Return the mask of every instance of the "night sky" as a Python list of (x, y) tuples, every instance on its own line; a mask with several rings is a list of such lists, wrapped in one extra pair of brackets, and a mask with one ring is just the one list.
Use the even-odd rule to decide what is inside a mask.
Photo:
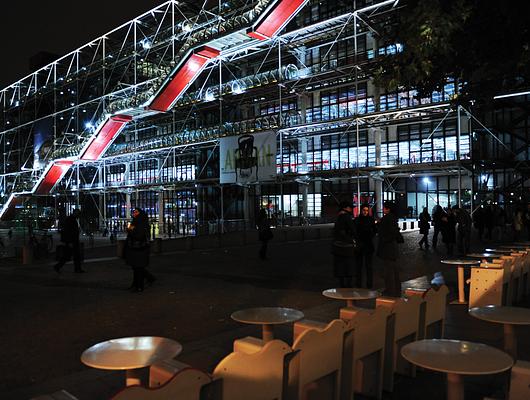
[(2, 41), (0, 72), (0, 88), (3, 88), (27, 75), (30, 71), (28, 66), (30, 57), (41, 51), (47, 51), (61, 56), (66, 54), (156, 6), (162, 4), (165, 0), (92, 0), (88, 1), (68, 0), (34, 1), (9, 0), (2, 3), (0, 10), (1, 19), (0, 30)]

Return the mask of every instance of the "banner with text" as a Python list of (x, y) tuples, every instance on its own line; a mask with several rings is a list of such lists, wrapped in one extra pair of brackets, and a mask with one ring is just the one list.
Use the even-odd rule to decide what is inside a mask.
[(277, 152), (276, 137), (276, 132), (269, 131), (255, 134), (248, 134), (237, 136), (220, 138), (220, 183), (248, 183), (260, 181), (269, 181), (275, 179), (277, 170), (276, 165), (276, 156)]

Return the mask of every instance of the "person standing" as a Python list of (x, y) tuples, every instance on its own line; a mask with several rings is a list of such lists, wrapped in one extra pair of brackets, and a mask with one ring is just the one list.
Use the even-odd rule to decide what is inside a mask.
[(378, 235), (377, 256), (383, 261), (383, 265), (385, 286), (385, 295), (396, 297), (401, 297), (401, 283), (399, 273), (399, 268), (397, 263), (398, 257), (398, 243), (402, 243), (403, 241), (398, 224), (398, 219), (393, 210), (393, 203), (387, 201), (383, 205), (383, 217), (377, 225)]
[(425, 244), (425, 248), (427, 249), (429, 248), (428, 237), (430, 226), (431, 217), (429, 213), (428, 212), (427, 207), (424, 207), (422, 213), (420, 213), (419, 217), (419, 221), (420, 235), (422, 235), (422, 238), (419, 243), (420, 249), (423, 249), (422, 245)]
[(339, 287), (346, 288), (352, 287), (352, 279), (355, 256), (356, 244), (355, 240), (357, 236), (355, 226), (352, 215), (353, 209), (353, 205), (348, 202), (341, 202), (339, 205), (339, 210), (336, 221), (334, 225), (333, 236), (332, 249), (334, 268), (334, 275), (339, 281)]
[(442, 237), (443, 241), (446, 245), (447, 253), (448, 256), (452, 256), (454, 253), (454, 246), (456, 242), (456, 219), (454, 214), (451, 208), (449, 207), (446, 214), (442, 218)]
[(74, 263), (74, 272), (79, 273), (87, 272), (81, 268), (81, 257), (80, 240), (79, 238), (80, 232), (78, 220), (80, 213), (79, 209), (74, 209), (71, 215), (65, 218), (60, 230), (61, 242), (63, 242), (65, 247), (60, 259), (54, 268), (57, 273), (60, 273), (62, 268), (69, 258), (71, 253)]
[(265, 209), (260, 209), (256, 222), (258, 230), (258, 237), (261, 242), (261, 246), (259, 252), (259, 257), (263, 260), (267, 259), (267, 255), (268, 241), (273, 238), (273, 234), (270, 225), (270, 221), (268, 217)]
[(363, 287), (362, 283), (363, 269), (364, 268), (366, 272), (366, 287), (370, 289), (373, 287), (373, 280), (372, 257), (375, 249), (374, 248), (373, 239), (376, 233), (376, 228), (375, 219), (369, 215), (370, 210), (368, 204), (363, 204), (361, 207), (361, 214), (356, 218), (354, 220), (358, 249), (355, 263), (356, 271), (356, 287)]
[(518, 206), (513, 217), (513, 225), (512, 223), (513, 231), (513, 240), (516, 242), (520, 240), (524, 224), (524, 212), (522, 208)]
[(146, 269), (149, 264), (149, 240), (150, 228), (147, 214), (141, 208), (134, 208), (132, 212), (133, 219), (127, 228), (127, 237), (125, 245), (125, 260), (127, 264), (133, 268), (133, 283), (131, 287), (132, 291), (141, 292), (144, 290), (144, 279), (151, 283), (155, 281), (155, 277)]
[(483, 207), (479, 206), (475, 211), (473, 214), (473, 221), (474, 225), (478, 232), (478, 237), (480, 242), (484, 241), (483, 240), (485, 224), (485, 212)]
[(468, 211), (455, 205), (453, 209), (456, 218), (457, 228), (457, 236), (458, 250), (460, 254), (464, 255), (470, 252), (471, 237), (472, 219)]
[(443, 223), (442, 220), (443, 216), (444, 218), (445, 213), (444, 211), (440, 205), (436, 205), (434, 208), (432, 216), (433, 223), (434, 227), (434, 231), (432, 241), (433, 248), (436, 249), (437, 246), (438, 236), (441, 231)]

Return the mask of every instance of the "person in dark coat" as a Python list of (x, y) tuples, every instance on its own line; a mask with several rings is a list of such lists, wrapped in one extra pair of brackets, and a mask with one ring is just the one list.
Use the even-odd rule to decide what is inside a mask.
[(79, 273), (87, 272), (81, 268), (81, 259), (80, 238), (79, 240), (80, 231), (78, 221), (81, 212), (77, 209), (74, 209), (71, 215), (65, 218), (61, 225), (60, 230), (61, 242), (63, 242), (65, 246), (65, 250), (60, 259), (54, 268), (57, 273), (60, 273), (63, 266), (68, 260), (71, 252), (74, 264), (74, 272)]
[(393, 210), (393, 203), (389, 202), (385, 202), (383, 206), (383, 217), (377, 225), (378, 235), (377, 255), (383, 262), (385, 289), (385, 295), (396, 297), (401, 297), (401, 283), (399, 273), (399, 268), (397, 263), (398, 257), (398, 243), (402, 243), (402, 238), (398, 224), (398, 219)]
[(424, 243), (427, 250), (429, 248), (428, 237), (430, 226), (431, 217), (429, 213), (428, 212), (427, 207), (424, 207), (422, 213), (420, 213), (419, 217), (419, 221), (420, 235), (422, 235), (422, 239), (418, 242), (421, 250)]
[(352, 215), (353, 209), (353, 205), (348, 202), (341, 202), (339, 206), (339, 212), (334, 226), (333, 235), (332, 251), (334, 266), (334, 275), (339, 281), (339, 287), (348, 288), (352, 287), (352, 279), (355, 257), (355, 250), (354, 241), (357, 236), (355, 226)]
[(443, 241), (446, 245), (447, 251), (447, 256), (452, 256), (454, 253), (454, 248), (456, 241), (456, 218), (451, 208), (448, 208), (446, 215), (442, 219), (442, 237)]
[(155, 281), (155, 277), (146, 269), (149, 264), (149, 255), (150, 251), (149, 244), (149, 240), (150, 228), (147, 214), (139, 208), (135, 208), (132, 212), (133, 217), (131, 222), (127, 228), (127, 237), (125, 245), (125, 260), (127, 264), (133, 268), (133, 283), (131, 287), (132, 291), (142, 292), (144, 289), (144, 279), (151, 283)]
[(444, 217), (445, 213), (443, 209), (440, 205), (436, 205), (433, 210), (432, 218), (434, 229), (434, 231), (432, 241), (433, 248), (436, 249), (438, 240), (438, 236), (441, 231), (442, 225), (443, 225), (442, 218)]
[(476, 210), (473, 214), (473, 223), (478, 232), (478, 237), (480, 242), (484, 241), (483, 240), (485, 225), (485, 213), (484, 208), (481, 206), (476, 209)]
[(258, 216), (256, 220), (256, 224), (258, 229), (258, 237), (261, 242), (261, 246), (259, 252), (259, 257), (264, 261), (267, 257), (268, 241), (273, 238), (273, 234), (270, 225), (270, 221), (264, 208), (259, 210)]
[(470, 252), (472, 220), (470, 215), (468, 211), (456, 205), (452, 207), (455, 217), (457, 225), (457, 234), (458, 250), (461, 255), (464, 255)]
[(355, 264), (356, 270), (356, 287), (363, 287), (362, 283), (363, 267), (366, 271), (366, 288), (373, 288), (373, 279), (372, 258), (375, 248), (374, 249), (373, 239), (376, 233), (376, 228), (375, 219), (369, 215), (369, 204), (363, 204), (361, 207), (361, 214), (354, 220), (358, 250)]

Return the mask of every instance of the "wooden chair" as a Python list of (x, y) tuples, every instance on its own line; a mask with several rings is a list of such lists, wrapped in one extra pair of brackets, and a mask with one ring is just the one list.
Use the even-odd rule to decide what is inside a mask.
[(514, 257), (510, 256), (503, 256), (500, 258), (496, 258), (492, 260), (493, 265), (494, 264), (502, 265), (503, 269), (503, 278), (501, 302), (502, 305), (509, 306), (512, 304), (513, 294), (513, 290), (514, 284), (512, 271), (514, 267), (513, 264), (515, 261)]
[(321, 399), (338, 400), (340, 395), (344, 336), (348, 328), (344, 321), (337, 319), (327, 324), (315, 321), (306, 320), (295, 322), (294, 327), (293, 350), (299, 350), (299, 375), (298, 379), (299, 391), (298, 399)]
[(473, 267), (471, 270), (470, 289), (469, 302), (469, 308), (478, 307), (489, 305), (503, 305), (503, 301), (509, 301), (509, 296), (503, 295), (503, 288), (506, 286), (504, 280), (507, 273), (505, 273), (505, 268), (501, 263), (498, 262), (494, 263), (482, 263), (477, 267)]
[(411, 289), (406, 289), (405, 293), (407, 297), (418, 296), (425, 302), (424, 311), (420, 310), (420, 315), (418, 333), (418, 340), (425, 339), (440, 338), (444, 338), (444, 327), (446, 312), (447, 295), (449, 291), (446, 285), (443, 285), (437, 288), (433, 287), (427, 290)]
[(190, 367), (186, 367), (177, 371), (176, 374), (159, 386), (152, 388), (147, 388), (140, 386), (134, 386), (126, 387), (115, 395), (111, 400), (166, 400), (170, 399), (189, 400), (199, 400), (201, 396), (201, 391), (205, 385), (209, 384), (212, 380), (209, 375), (199, 370)]
[(514, 263), (513, 275), (514, 287), (514, 294), (513, 301), (518, 302), (522, 301), (524, 290), (523, 279), (523, 275), (525, 260), (525, 251), (513, 251), (510, 255), (515, 258)]
[[(345, 341), (345, 354), (352, 354), (352, 365), (350, 378), (342, 376), (346, 383), (351, 380), (352, 385), (343, 391), (345, 398), (351, 399), (354, 392), (381, 399), (383, 387), (383, 373), (387, 327), (387, 323), (393, 323), (393, 318), (389, 319), (391, 315), (387, 307), (378, 306), (374, 309), (363, 309), (352, 307), (348, 307), (340, 309), (340, 318), (348, 323), (348, 327), (352, 330), (351, 340)], [(344, 372), (348, 370), (343, 367)]]
[(407, 344), (418, 340), (420, 316), (422, 312), (423, 300), (418, 296), (412, 296), (409, 298), (381, 297), (377, 299), (377, 306), (388, 308), (389, 312), (395, 316), (393, 335), (387, 335), (387, 341), (385, 350), (384, 373), (383, 389), (387, 391), (392, 391), (394, 382), (394, 372), (404, 375), (415, 376), (416, 368), (414, 365), (406, 361), (401, 355), (401, 348)]
[(293, 352), (292, 348), (284, 342), (279, 340), (273, 340), (268, 342), (258, 351), (250, 354), (245, 352), (233, 352), (219, 362), (213, 373), (214, 380), (222, 380), (222, 400), (277, 400), (289, 398), (289, 389), (298, 390), (296, 380), (297, 372), (291, 372), (296, 369), (297, 352)]

